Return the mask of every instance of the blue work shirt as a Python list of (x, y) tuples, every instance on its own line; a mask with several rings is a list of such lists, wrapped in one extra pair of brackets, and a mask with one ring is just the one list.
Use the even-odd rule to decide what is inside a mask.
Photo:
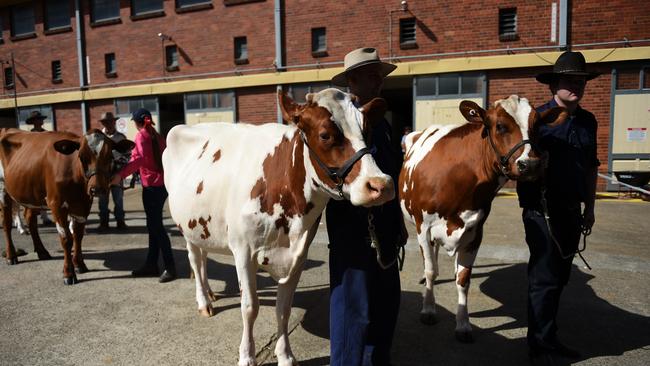
[[(548, 166), (545, 173), (545, 177), (532, 182), (518, 182), (516, 186), (521, 208), (540, 209), (542, 187), (546, 185), (546, 196), (549, 206), (562, 206), (571, 207), (588, 200), (589, 185), (588, 172), (600, 164), (597, 158), (597, 143), (596, 138), (597, 122), (593, 114), (578, 106), (572, 115), (561, 125), (554, 127), (546, 125), (540, 126), (537, 137), (538, 149), (544, 152), (548, 152)], [(536, 109), (539, 114), (545, 111), (558, 106), (556, 100), (552, 100)]]

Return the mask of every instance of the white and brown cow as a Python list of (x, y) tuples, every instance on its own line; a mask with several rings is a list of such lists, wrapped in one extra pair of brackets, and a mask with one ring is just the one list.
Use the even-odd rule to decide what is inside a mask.
[[(113, 161), (113, 150), (125, 152), (133, 148), (135, 143), (127, 140), (115, 143), (100, 131), (95, 129), (89, 131), (82, 137), (66, 132), (27, 132), (16, 129), (1, 129), (0, 134), (0, 201), (4, 214), (3, 228), (6, 243), (7, 263), (12, 265), (18, 262), (11, 234), (12, 206), (17, 203), (26, 208), (26, 216), (35, 251), (40, 259), (50, 259), (50, 255), (43, 245), (37, 231), (37, 213), (43, 209), (51, 209), (56, 225), (64, 255), (63, 275), (65, 285), (77, 284), (75, 269), (80, 273), (88, 271), (82, 257), (81, 246), (86, 220), (90, 211), (94, 194), (107, 190), (112, 171)], [(74, 256), (71, 251), (74, 244)], [(73, 221), (69, 225), (69, 217)]]
[(258, 126), (243, 124), (209, 123), (192, 126), (176, 126), (169, 132), (163, 161), (171, 214), (186, 239), (189, 259), (196, 281), (196, 298), (200, 314), (208, 316), (213, 314), (211, 301), (216, 300), (208, 284), (206, 273), (206, 259), (208, 252), (226, 253), (234, 256), (241, 292), (241, 309), (244, 323), (238, 365), (255, 365), (253, 325), (258, 313), (255, 274), (259, 267), (266, 270), (279, 282), (276, 307), (278, 327), (278, 339), (275, 350), (279, 365), (292, 365), (297, 363), (290, 348), (287, 329), (292, 300), (310, 244), (318, 227), (318, 220), (329, 199), (348, 199), (355, 205), (370, 206), (385, 203), (394, 197), (393, 181), (377, 167), (364, 140), (364, 131), (372, 126), (368, 122), (385, 113), (385, 101), (376, 98), (359, 109), (354, 105), (350, 95), (335, 89), (327, 89), (315, 94), (308, 94), (306, 105), (297, 105), (283, 93), (278, 96), (284, 120), (290, 124), (267, 124)]
[(470, 342), (472, 338), (467, 308), (467, 297), (472, 266), (482, 239), (484, 224), (489, 214), (492, 202), (501, 186), (509, 179), (522, 180), (536, 178), (541, 172), (544, 163), (531, 147), (530, 141), (539, 125), (547, 123), (562, 123), (566, 115), (563, 108), (552, 109), (539, 116), (526, 99), (513, 95), (506, 99), (496, 101), (487, 111), (470, 101), (463, 101), (460, 105), (460, 111), (469, 123), (458, 125), (434, 125), (421, 132), (414, 132), (406, 137), (407, 151), (399, 179), (400, 202), (405, 219), (415, 224), (418, 240), (424, 260), (424, 272), (425, 286), (421, 316), (422, 323), (433, 324), (436, 320), (435, 300), (433, 290), (434, 282), (438, 274), (437, 260), (439, 248), (445, 249), (450, 256), (456, 255), (455, 271), (458, 294), (458, 307), (456, 317), (456, 336), (459, 341)]

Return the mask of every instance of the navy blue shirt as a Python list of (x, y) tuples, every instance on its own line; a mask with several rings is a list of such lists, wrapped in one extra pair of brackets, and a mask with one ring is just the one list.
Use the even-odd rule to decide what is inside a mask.
[[(524, 208), (540, 209), (542, 181), (546, 184), (546, 197), (549, 205), (560, 206), (570, 206), (585, 202), (589, 199), (589, 181), (588, 172), (600, 164), (597, 158), (597, 144), (596, 140), (597, 122), (593, 114), (578, 106), (572, 115), (562, 124), (556, 127), (540, 126), (537, 138), (539, 150), (548, 152), (548, 165), (544, 178), (533, 182), (518, 182), (517, 189), (520, 206)], [(537, 108), (537, 113), (559, 106), (553, 98), (551, 101)]]

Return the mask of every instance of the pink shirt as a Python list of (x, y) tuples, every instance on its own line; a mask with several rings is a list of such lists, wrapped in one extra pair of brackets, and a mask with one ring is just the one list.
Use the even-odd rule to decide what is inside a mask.
[[(126, 178), (133, 173), (139, 170), (143, 187), (154, 186), (164, 186), (164, 179), (162, 170), (158, 168), (154, 158), (152, 146), (152, 135), (144, 128), (139, 130), (135, 138), (135, 147), (132, 151), (130, 161), (119, 173), (122, 178)], [(165, 139), (158, 135), (159, 145), (162, 153), (166, 147)]]

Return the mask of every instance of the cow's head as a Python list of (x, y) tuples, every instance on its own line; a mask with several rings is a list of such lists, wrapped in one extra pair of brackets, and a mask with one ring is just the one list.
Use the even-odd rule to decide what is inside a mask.
[(539, 115), (525, 98), (521, 98), (513, 94), (508, 99), (497, 100), (491, 108), (484, 110), (472, 101), (462, 101), (459, 108), (464, 117), (470, 122), (484, 124), (483, 135), (496, 157), (496, 162), (501, 172), (509, 178), (519, 180), (529, 180), (537, 178), (541, 173), (543, 166), (541, 156), (532, 148), (534, 132), (543, 124), (562, 124), (566, 118), (567, 114), (564, 108), (554, 108)]
[(283, 93), (279, 93), (279, 100), (284, 120), (298, 127), (306, 146), (320, 186), (334, 199), (349, 199), (353, 205), (370, 206), (383, 204), (394, 197), (394, 183), (391, 176), (384, 174), (377, 166), (363, 137), (369, 135), (373, 124), (379, 121), (385, 112), (386, 102), (377, 97), (359, 109), (355, 106), (351, 95), (336, 89), (327, 89), (318, 93), (308, 94), (306, 104), (302, 105), (297, 104)]
[(86, 186), (87, 192), (91, 196), (104, 193), (108, 190), (114, 163), (113, 150), (123, 153), (130, 151), (135, 145), (132, 141), (124, 140), (116, 143), (100, 131), (96, 129), (92, 129), (85, 135), (76, 139), (66, 139), (60, 140), (54, 143), (55, 150), (65, 155), (69, 155), (78, 150), (78, 155), (87, 184)]

